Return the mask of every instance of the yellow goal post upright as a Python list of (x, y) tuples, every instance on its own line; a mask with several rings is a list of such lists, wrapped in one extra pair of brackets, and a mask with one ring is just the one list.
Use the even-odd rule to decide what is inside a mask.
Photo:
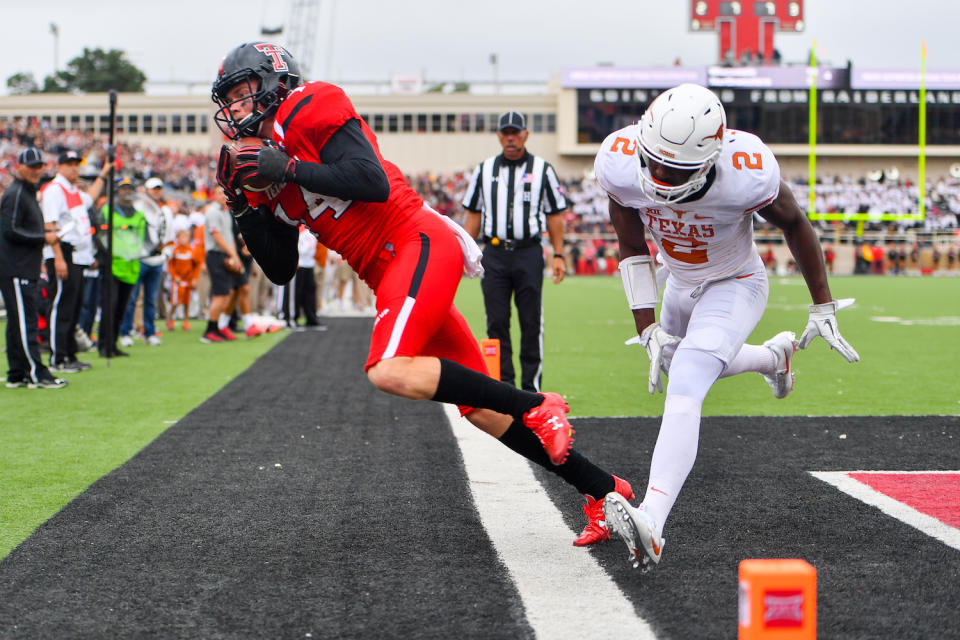
[(924, 221), (925, 215), (926, 94), (925, 73), (927, 52), (925, 42), (921, 42), (922, 53), (920, 71), (918, 141), (918, 182), (919, 194), (918, 209), (916, 213), (902, 213), (884, 212), (879, 214), (863, 213), (826, 213), (816, 212), (815, 202), (817, 121), (817, 85), (818, 71), (816, 53), (817, 44), (814, 39), (810, 52), (810, 69), (809, 73), (810, 83), (808, 103), (809, 107), (808, 132), (808, 194), (809, 202), (808, 217), (812, 220), (837, 220), (857, 222), (857, 235), (862, 235), (865, 222), (904, 220)]

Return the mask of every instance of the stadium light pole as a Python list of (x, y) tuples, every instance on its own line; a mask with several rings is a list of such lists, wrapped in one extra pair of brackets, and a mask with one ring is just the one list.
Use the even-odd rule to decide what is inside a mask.
[(53, 36), (54, 40), (54, 74), (59, 70), (59, 26), (55, 23), (51, 22), (49, 26), (50, 32)]

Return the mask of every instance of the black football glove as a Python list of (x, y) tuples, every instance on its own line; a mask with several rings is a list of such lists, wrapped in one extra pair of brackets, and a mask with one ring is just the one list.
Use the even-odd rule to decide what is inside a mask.
[[(257, 171), (260, 176), (274, 183), (285, 183), (294, 182), (296, 166), (296, 161), (281, 150), (272, 146), (265, 146), (258, 149), (257, 158)], [(246, 151), (246, 147), (238, 152), (238, 165), (242, 153)]]
[(240, 174), (237, 169), (231, 167), (230, 151), (228, 145), (222, 145), (219, 158), (216, 177), (219, 185), (223, 188), (228, 208), (232, 215), (236, 216), (241, 214), (249, 208), (246, 196), (237, 179)]

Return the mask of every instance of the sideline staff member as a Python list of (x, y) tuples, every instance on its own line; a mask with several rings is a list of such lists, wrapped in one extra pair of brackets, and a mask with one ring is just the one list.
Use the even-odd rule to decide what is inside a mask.
[(44, 217), (37, 199), (37, 185), (42, 175), (44, 164), (39, 148), (30, 147), (19, 153), (15, 179), (0, 198), (0, 289), (7, 314), (6, 337), (8, 368), (6, 386), (12, 388), (22, 387), (59, 388), (66, 386), (66, 381), (54, 377), (41, 361), (38, 338), (38, 306), (40, 297), (39, 282), (42, 264), (42, 252), (45, 244), (56, 245), (59, 241), (56, 230), (45, 230)]
[(546, 229), (552, 246), (551, 266), (554, 284), (561, 282), (566, 274), (563, 247), (563, 217), (558, 215), (567, 205), (554, 169), (549, 163), (525, 150), (525, 143), (529, 135), (524, 116), (514, 110), (500, 116), (497, 135), (503, 150), (501, 154), (484, 160), (474, 171), (462, 203), (467, 212), (464, 228), (473, 237), (481, 236), (486, 245), (483, 254), (484, 273), (481, 284), (484, 298), (488, 337), (499, 339), (501, 347), (501, 380), (515, 385), (515, 379), (510, 335), (511, 293), (515, 300), (521, 332), (520, 357), (522, 390), (539, 391), (541, 386), (543, 350), (543, 320), (542, 297), (544, 259), (541, 236)]

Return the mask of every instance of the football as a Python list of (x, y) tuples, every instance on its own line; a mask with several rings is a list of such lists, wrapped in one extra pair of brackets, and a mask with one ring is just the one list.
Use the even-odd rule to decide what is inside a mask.
[[(241, 172), (237, 179), (240, 185), (245, 191), (252, 192), (258, 192), (263, 191), (271, 187), (274, 183), (266, 179), (256, 173), (256, 167), (254, 166)], [(263, 146), (269, 142), (257, 137), (245, 137), (232, 141), (229, 145), (231, 164), (231, 170), (236, 164), (237, 158), (237, 154), (243, 147), (258, 146)]]

